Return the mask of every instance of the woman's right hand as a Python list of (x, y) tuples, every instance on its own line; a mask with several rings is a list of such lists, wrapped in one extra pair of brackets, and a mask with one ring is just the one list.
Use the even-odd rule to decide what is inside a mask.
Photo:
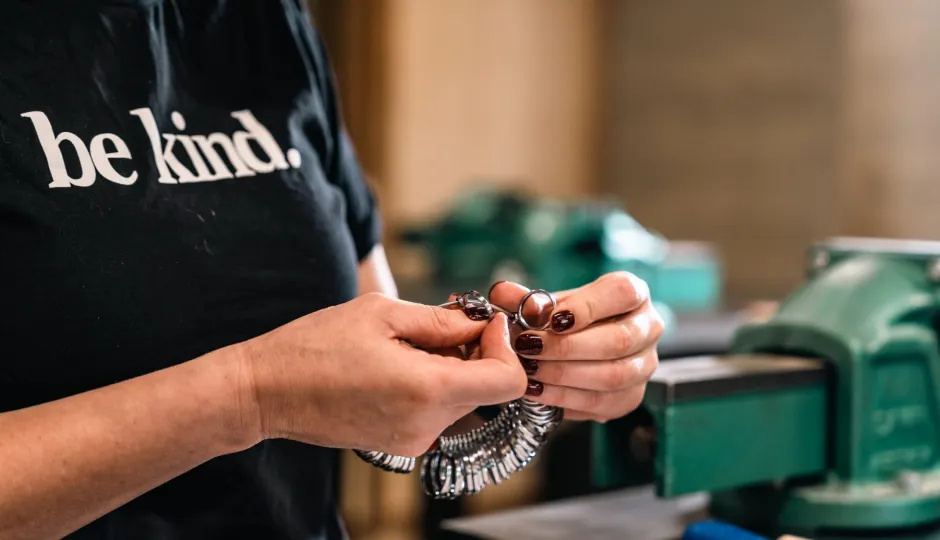
[[(527, 383), (525, 372), (511, 346), (507, 318), (500, 314), (490, 322), (472, 320), (460, 311), (394, 300), (379, 294), (367, 294), (346, 303), (319, 311), (234, 347), (238, 359), (242, 418), (252, 443), (269, 438), (286, 438), (326, 447), (368, 449), (411, 457), (421, 455), (447, 427), (479, 406), (506, 402), (524, 396)], [(426, 352), (465, 344), (480, 339), (480, 358), (470, 361)]]

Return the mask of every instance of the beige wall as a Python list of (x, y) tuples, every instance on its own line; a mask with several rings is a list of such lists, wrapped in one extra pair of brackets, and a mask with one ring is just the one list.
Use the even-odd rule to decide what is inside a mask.
[(839, 3), (810, 0), (776, 0), (757, 2), (746, 0), (666, 0), (655, 2), (609, 2), (605, 28), (603, 186), (622, 197), (631, 212), (642, 222), (672, 238), (714, 241), (727, 261), (728, 289), (738, 297), (786, 292), (801, 275), (803, 250), (812, 240), (838, 231), (835, 200), (838, 163), (837, 133), (839, 118), (841, 19)]
[(705, 3), (688, 0), (667, 0), (658, 2), (606, 1), (603, 81), (605, 120), (603, 126), (602, 186), (621, 195), (638, 219), (672, 237), (714, 241), (726, 257), (728, 288), (735, 297), (786, 293), (801, 277), (804, 247), (820, 238), (835, 234), (940, 239), (940, 61), (940, 4), (931, 0), (770, 1), (716, 0)]
[(886, 3), (875, 0), (853, 0), (845, 3), (847, 28), (845, 74), (846, 121), (841, 135), (845, 144), (844, 165), (841, 189), (846, 228), (854, 234), (875, 234), (893, 237), (940, 239), (940, 60), (940, 3), (930, 0), (908, 0)]
[(388, 61), (387, 102), (388, 117), (384, 127), (387, 156), (381, 175), (386, 213), (392, 221), (419, 219), (434, 216), (463, 188), (482, 178), (490, 178), (509, 184), (523, 183), (545, 194), (556, 196), (580, 195), (594, 182), (596, 37), (594, 32), (595, 2), (590, 0), (449, 0), (445, 2), (418, 0), (397, 0), (387, 4), (389, 11)]

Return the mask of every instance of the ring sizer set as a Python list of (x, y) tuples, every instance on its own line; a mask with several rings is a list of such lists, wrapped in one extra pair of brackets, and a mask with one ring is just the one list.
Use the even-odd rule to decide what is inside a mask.
[[(529, 464), (547, 440), (549, 435), (563, 421), (563, 409), (538, 403), (522, 397), (507, 404), (496, 417), (470, 432), (453, 436), (440, 436), (435, 447), (423, 456), (421, 470), (421, 485), (426, 494), (437, 499), (451, 499), (479, 492), (488, 485), (500, 483)], [(545, 297), (550, 301), (553, 309), (557, 306), (556, 298), (548, 292), (540, 289), (529, 292), (520, 302), (516, 312), (507, 311), (491, 303), (478, 291), (470, 291), (459, 296), (456, 300), (441, 305), (441, 307), (459, 306), (469, 317), (476, 319), (492, 319), (497, 312), (505, 313), (510, 322), (526, 330), (544, 330), (550, 323), (534, 324), (526, 319), (523, 308), (533, 298)], [(392, 455), (382, 452), (356, 450), (356, 454), (362, 459), (386, 471), (402, 474), (413, 472), (417, 459)]]

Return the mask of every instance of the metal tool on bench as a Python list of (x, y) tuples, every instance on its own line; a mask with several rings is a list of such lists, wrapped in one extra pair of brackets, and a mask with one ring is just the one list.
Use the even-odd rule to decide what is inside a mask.
[[(440, 436), (435, 447), (423, 456), (421, 471), (421, 484), (426, 494), (439, 499), (452, 499), (465, 495), (477, 493), (489, 485), (498, 484), (528, 465), (553, 431), (563, 419), (563, 409), (541, 404), (521, 397), (505, 405), (497, 416), (471, 432), (454, 436)], [(557, 305), (554, 296), (540, 288), (530, 292), (522, 298), (516, 311), (510, 312), (492, 304), (477, 291), (470, 291), (440, 306), (447, 307), (457, 306), (474, 319), (490, 319), (498, 312), (505, 313), (511, 323), (527, 330), (542, 330), (548, 327), (548, 317), (543, 324), (528, 320), (524, 312), (530, 300), (545, 297), (554, 309)], [(383, 452), (356, 450), (357, 455), (362, 459), (386, 471), (404, 474), (413, 472), (417, 458), (391, 455)]]
[(710, 512), (715, 517), (760, 531), (809, 535), (859, 533), (887, 538), (940, 520), (940, 243), (843, 238), (816, 245), (810, 250), (807, 280), (783, 302), (773, 319), (739, 329), (732, 343), (732, 355), (671, 360), (663, 364), (651, 381), (641, 411), (622, 421), (594, 426), (595, 480), (603, 486), (621, 486), (630, 474), (628, 467), (648, 456), (657, 493), (662, 498), (703, 491), (710, 493)]

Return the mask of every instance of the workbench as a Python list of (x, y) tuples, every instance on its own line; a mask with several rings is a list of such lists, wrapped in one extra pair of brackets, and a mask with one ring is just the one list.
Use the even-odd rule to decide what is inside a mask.
[[(710, 518), (707, 511), (708, 495), (696, 494), (669, 499), (656, 499), (652, 487), (641, 487), (543, 504), (514, 510), (445, 521), (443, 525), (448, 540), (680, 540), (683, 531), (689, 524)], [(940, 530), (934, 527), (927, 530), (902, 536), (892, 536), (890, 540), (940, 540)], [(825, 536), (815, 540), (852, 540), (863, 538), (870, 540), (877, 537)]]
[(520, 509), (445, 521), (442, 528), (452, 534), (445, 538), (500, 540), (601, 540), (622, 539), (653, 540), (671, 540), (680, 538), (683, 530), (688, 524), (706, 518), (707, 495), (692, 495), (666, 501), (655, 499), (652, 489), (644, 487), (553, 502)]

